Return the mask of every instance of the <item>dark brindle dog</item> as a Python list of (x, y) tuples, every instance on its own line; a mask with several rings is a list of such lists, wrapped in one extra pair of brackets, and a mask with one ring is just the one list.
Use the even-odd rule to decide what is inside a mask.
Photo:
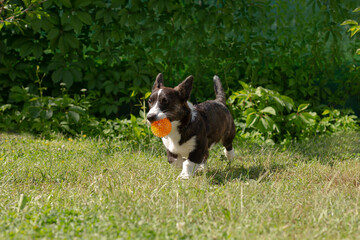
[(209, 150), (213, 144), (220, 142), (224, 145), (226, 157), (230, 160), (234, 157), (234, 150), (232, 144), (235, 134), (235, 127), (233, 119), (229, 111), (226, 106), (226, 101), (225, 94), (218, 76), (214, 76), (213, 80), (216, 99), (203, 102), (194, 106), (188, 102), (192, 88), (193, 82), (193, 77), (189, 76), (180, 84), (174, 88), (164, 87), (163, 78), (161, 72), (156, 78), (149, 101), (150, 110), (148, 113), (147, 118), (150, 123), (164, 118), (168, 118), (172, 125), (172, 129), (169, 135), (161, 138), (166, 148), (169, 163), (182, 166), (182, 171), (179, 178), (186, 179), (193, 175), (198, 168), (204, 168), (206, 162), (209, 154)]

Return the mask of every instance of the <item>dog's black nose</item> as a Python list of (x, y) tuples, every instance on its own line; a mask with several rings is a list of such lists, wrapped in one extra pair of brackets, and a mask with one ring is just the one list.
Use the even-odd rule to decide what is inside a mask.
[(156, 120), (156, 114), (152, 113), (148, 114), (147, 117), (148, 121), (153, 122)]

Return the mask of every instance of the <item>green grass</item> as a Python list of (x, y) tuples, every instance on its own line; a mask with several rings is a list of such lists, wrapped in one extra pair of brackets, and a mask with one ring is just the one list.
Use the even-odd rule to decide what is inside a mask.
[(284, 151), (280, 148), (262, 147), (245, 143), (236, 143), (236, 158), (230, 166), (223, 160), (221, 146), (215, 147), (211, 152), (207, 171), (186, 181), (176, 180), (180, 170), (172, 167), (167, 163), (164, 148), (158, 143), (146, 149), (135, 148), (125, 142), (111, 142), (101, 139), (80, 138), (75, 140), (59, 138), (49, 141), (25, 135), (0, 134), (0, 239), (25, 239), (29, 238), (84, 239), (356, 239), (360, 234), (360, 133), (343, 133), (327, 137), (317, 138), (303, 144), (296, 144)]

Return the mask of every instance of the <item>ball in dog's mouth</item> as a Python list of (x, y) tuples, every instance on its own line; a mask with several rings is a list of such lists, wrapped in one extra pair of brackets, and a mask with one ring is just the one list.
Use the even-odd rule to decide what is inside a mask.
[(172, 126), (170, 121), (168, 118), (164, 118), (157, 121), (152, 122), (151, 125), (151, 130), (155, 136), (159, 137), (161, 138), (166, 136), (171, 132)]

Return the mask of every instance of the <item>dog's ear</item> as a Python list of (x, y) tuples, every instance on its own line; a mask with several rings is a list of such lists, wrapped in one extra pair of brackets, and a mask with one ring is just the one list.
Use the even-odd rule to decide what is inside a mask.
[(154, 91), (156, 89), (160, 88), (164, 86), (163, 81), (163, 77), (162, 73), (159, 73), (157, 76), (153, 86), (152, 91)]
[(180, 93), (180, 96), (184, 99), (182, 100), (187, 101), (190, 97), (191, 92), (193, 83), (193, 77), (194, 76), (190, 75), (184, 81), (174, 88), (176, 90)]

